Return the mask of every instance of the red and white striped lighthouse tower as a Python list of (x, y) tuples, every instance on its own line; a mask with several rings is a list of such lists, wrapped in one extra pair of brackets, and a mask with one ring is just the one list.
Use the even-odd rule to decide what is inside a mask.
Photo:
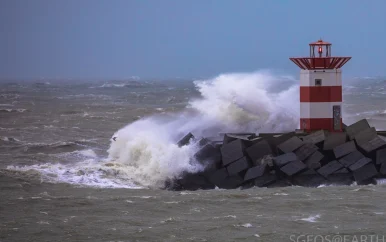
[(310, 57), (306, 57), (290, 58), (295, 64), (301, 68), (300, 77), (300, 128), (307, 131), (318, 130), (327, 130), (335, 132), (342, 132), (342, 117), (341, 113), (342, 99), (342, 73), (340, 68), (349, 61), (352, 57), (331, 57), (331, 44), (322, 40), (318, 41), (310, 44)]

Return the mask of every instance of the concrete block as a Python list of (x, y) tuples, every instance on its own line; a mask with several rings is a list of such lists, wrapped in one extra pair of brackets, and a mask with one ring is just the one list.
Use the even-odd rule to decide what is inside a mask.
[(237, 139), (229, 143), (225, 144), (221, 147), (222, 161), (224, 166), (225, 166), (243, 157), (244, 155), (244, 149), (245, 147), (242, 141), (243, 140)]
[(347, 168), (355, 163), (361, 159), (366, 157), (359, 151), (357, 150), (347, 155), (340, 159), (339, 160), (339, 161), (343, 166)]
[(343, 168), (327, 176), (328, 184), (343, 185), (348, 185), (352, 184), (353, 180), (353, 176), (351, 172), (346, 168)]
[(317, 170), (318, 173), (327, 178), (327, 176), (344, 167), (343, 166), (343, 165), (337, 161), (335, 160), (332, 161), (328, 163), (324, 166)]
[(304, 162), (308, 168), (313, 169), (319, 169), (321, 166), (320, 162), (324, 157), (324, 156), (321, 152), (317, 151), (316, 151), (304, 161)]
[(252, 139), (256, 138), (256, 134), (254, 133), (220, 133), (221, 136), (222, 134), (224, 138), (223, 140), (223, 144), (226, 144), (231, 142), (237, 139), (243, 140), (244, 141), (248, 141)]
[(382, 139), (378, 136), (375, 137), (375, 138), (366, 142), (362, 143), (358, 145), (361, 149), (369, 155), (374, 151), (378, 150), (376, 149), (381, 149), (384, 147), (386, 147), (386, 141)]
[(174, 186), (175, 186), (173, 190), (189, 190), (208, 189), (213, 189), (214, 185), (207, 180), (202, 174), (198, 173), (184, 173), (180, 179), (176, 181)]
[(356, 147), (355, 142), (353, 141), (349, 141), (349, 142), (342, 144), (334, 148), (333, 149), (334, 154), (337, 159), (343, 156), (353, 152), (357, 150)]
[(222, 181), (226, 179), (228, 177), (228, 173), (226, 169), (227, 168), (223, 168), (221, 169), (220, 169), (215, 172), (209, 177), (209, 181), (217, 186), (222, 183)]
[(195, 138), (189, 131), (189, 133), (179, 140), (177, 143), (178, 146), (181, 147), (189, 144), (190, 141), (195, 139)]
[(312, 143), (307, 143), (303, 145), (300, 148), (295, 151), (295, 153), (300, 160), (303, 161), (314, 153), (318, 150), (318, 147)]
[(273, 158), (273, 162), (275, 166), (280, 167), (281, 167), (292, 161), (294, 161), (298, 160), (298, 159), (295, 153), (291, 152), (291, 153), (284, 154)]
[(359, 160), (348, 168), (352, 171), (355, 171), (364, 166), (368, 164), (368, 163), (372, 163), (372, 160), (369, 158), (365, 157)]
[(331, 150), (338, 146), (343, 144), (346, 143), (347, 137), (346, 133), (345, 132), (342, 132), (338, 133), (330, 133), (326, 136), (323, 147), (323, 150)]
[(272, 154), (272, 152), (271, 147), (267, 141), (263, 140), (249, 147), (245, 150), (249, 158), (253, 161), (255, 161), (262, 158), (266, 155), (268, 155)]
[(304, 144), (302, 140), (295, 136), (282, 143), (277, 146), (282, 152), (287, 153), (292, 152), (297, 149)]
[(309, 143), (316, 144), (324, 141), (325, 139), (325, 131), (321, 130), (312, 133), (306, 136), (302, 137), (302, 139), (305, 143)]
[(229, 176), (224, 179), (218, 186), (219, 188), (226, 189), (234, 189), (240, 186), (244, 183), (244, 181), (243, 177), (238, 175), (233, 175), (235, 176)]
[(271, 183), (266, 185), (267, 188), (276, 188), (292, 186), (292, 183), (287, 179), (277, 179), (277, 180)]
[(380, 174), (382, 175), (386, 175), (386, 162), (385, 162), (381, 164), (380, 170)]
[(265, 163), (265, 165), (256, 166), (249, 169), (248, 170), (245, 175), (244, 177), (244, 181), (248, 181), (254, 179), (258, 177), (260, 177), (267, 173), (268, 169), (268, 167)]
[(374, 177), (378, 175), (378, 173), (374, 164), (373, 163), (369, 163), (361, 167), (353, 172), (354, 177), (358, 184), (359, 184)]
[(201, 148), (202, 147), (210, 143), (210, 141), (209, 140), (205, 138), (201, 138), (198, 142), (198, 144)]
[(301, 161), (300, 160), (296, 160), (287, 164), (280, 168), (280, 170), (286, 174), (288, 176), (292, 176), (306, 169), (307, 168), (305, 164)]
[(345, 129), (350, 140), (354, 139), (355, 135), (366, 129), (370, 128), (370, 126), (366, 119), (363, 119), (359, 121), (346, 127)]
[(295, 185), (307, 187), (317, 187), (325, 183), (326, 182), (325, 178), (318, 173), (313, 169), (307, 169), (307, 170), (298, 174), (293, 177), (293, 182)]
[(377, 149), (376, 156), (376, 164), (380, 165), (381, 164), (386, 163), (386, 148), (378, 150)]
[(372, 128), (368, 128), (364, 130), (363, 130), (355, 135), (354, 138), (357, 144), (360, 145), (360, 144), (365, 143), (377, 137), (376, 129), (373, 126)]
[(277, 176), (274, 174), (269, 173), (255, 179), (255, 186), (261, 187), (265, 187), (273, 183), (277, 180)]
[(210, 144), (206, 144), (206, 145), (202, 147), (199, 151), (194, 154), (194, 157), (197, 161), (206, 166), (219, 163), (221, 160), (221, 153), (219, 148), (217, 148)]
[(246, 157), (243, 157), (235, 161), (229, 165), (227, 167), (227, 171), (230, 177), (231, 176), (238, 174), (238, 173), (247, 169), (250, 167), (250, 164)]

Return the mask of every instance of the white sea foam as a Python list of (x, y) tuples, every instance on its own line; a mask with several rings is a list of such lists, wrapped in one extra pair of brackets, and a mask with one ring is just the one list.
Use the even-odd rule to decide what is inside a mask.
[(34, 169), (50, 175), (51, 180), (76, 184), (109, 187), (158, 187), (163, 186), (166, 179), (176, 177), (185, 171), (196, 172), (204, 168), (191, 158), (198, 148), (194, 143), (181, 147), (176, 146), (177, 141), (188, 132), (192, 132), (196, 137), (215, 135), (219, 132), (285, 132), (294, 130), (298, 127), (299, 113), (298, 87), (296, 82), (285, 76), (284, 80), (267, 72), (257, 72), (254, 73), (224, 74), (210, 80), (195, 81), (196, 87), (201, 94), (200, 98), (190, 101), (188, 106), (183, 112), (160, 116), (154, 116), (141, 119), (130, 124), (115, 133), (116, 141), (111, 141), (108, 158), (99, 162), (95, 154), (85, 154), (70, 166), (55, 164), (36, 165), (27, 167), (13, 167), (13, 169)]
[(320, 216), (318, 213), (317, 215), (306, 217), (308, 218), (304, 218), (300, 219), (300, 220), (313, 223), (317, 222), (317, 219), (321, 217)]

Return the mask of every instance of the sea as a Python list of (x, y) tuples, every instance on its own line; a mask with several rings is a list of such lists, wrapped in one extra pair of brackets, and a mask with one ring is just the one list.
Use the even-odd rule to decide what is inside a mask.
[[(241, 241), (386, 241), (386, 181), (378, 180), (377, 185), (321, 186), (317, 188), (291, 187), (280, 188), (222, 189), (190, 191), (170, 191), (163, 189), (166, 180), (178, 177), (185, 171), (196, 172), (204, 169), (192, 156), (199, 149), (193, 143), (179, 148), (175, 143), (190, 131), (197, 137), (214, 136), (221, 132), (289, 132), (299, 127), (299, 84), (298, 77), (263, 70), (250, 73), (226, 73), (211, 78), (193, 79), (145, 79), (134, 77), (123, 80), (102, 81), (98, 80), (1, 80), (0, 85), (0, 242), (13, 241)], [(356, 77), (343, 79), (343, 122), (348, 125), (365, 118), (379, 130), (386, 130), (386, 77)]]

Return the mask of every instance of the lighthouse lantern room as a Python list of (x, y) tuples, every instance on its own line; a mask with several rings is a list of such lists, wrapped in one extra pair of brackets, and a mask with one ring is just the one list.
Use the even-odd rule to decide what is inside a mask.
[(340, 68), (349, 61), (352, 57), (331, 57), (331, 43), (319, 40), (309, 44), (310, 50), (310, 57), (302, 57), (290, 58), (295, 64), (301, 68), (300, 77), (300, 128), (306, 131), (321, 130), (326, 130), (334, 132), (338, 132), (342, 131), (342, 73)]

